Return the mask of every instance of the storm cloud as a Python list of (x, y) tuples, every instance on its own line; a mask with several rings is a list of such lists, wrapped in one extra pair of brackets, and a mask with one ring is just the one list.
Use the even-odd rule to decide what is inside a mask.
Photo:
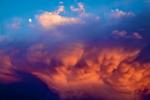
[(150, 43), (149, 39), (150, 35), (148, 34), (150, 25), (143, 20), (146, 19), (149, 21), (150, 14), (144, 9), (142, 13), (137, 13), (116, 9), (106, 12), (106, 16), (95, 15), (91, 13), (85, 12), (85, 6), (81, 3), (76, 4), (79, 7), (70, 6), (70, 10), (74, 13), (74, 12), (78, 12), (78, 16), (64, 16), (63, 14), (65, 11), (65, 6), (61, 5), (56, 10), (52, 11), (43, 11), (35, 15), (34, 20), (29, 23), (25, 23), (21, 20), (15, 20), (4, 23), (3, 32), (0, 36), (0, 82), (9, 84), (14, 82), (23, 81), (22, 76), (18, 73), (27, 73), (41, 80), (50, 89), (54, 89), (59, 95), (60, 99), (72, 99), (70, 100), (79, 99), (87, 99), (91, 98), (93, 100), (132, 100), (134, 99), (139, 100), (143, 99), (141, 95), (150, 94), (150, 47)]

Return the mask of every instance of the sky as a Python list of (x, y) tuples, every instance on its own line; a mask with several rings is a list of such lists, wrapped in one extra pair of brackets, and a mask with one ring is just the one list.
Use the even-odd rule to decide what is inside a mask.
[[(1, 17), (1, 21), (3, 20), (7, 20), (9, 18), (20, 16), (25, 16), (27, 17), (32, 16), (40, 11), (44, 11), (46, 10), (51, 11), (55, 9), (59, 4), (59, 2), (63, 2), (67, 10), (69, 10), (69, 6), (71, 5), (75, 5), (78, 2), (83, 2), (86, 6), (86, 8), (87, 10), (95, 13), (98, 14), (98, 13), (99, 12), (104, 9), (109, 10), (119, 8), (117, 9), (130, 10), (137, 12), (140, 12), (147, 4), (146, 0), (143, 1), (139, 0), (132, 0), (134, 1), (128, 0), (123, 1), (113, 0), (104, 0), (106, 1), (99, 0), (95, 0), (94, 2), (90, 0), (61, 0), (63, 1), (57, 0), (28, 0), (24, 1), (16, 0), (11, 1), (7, 0), (1, 0)], [(96, 10), (98, 9), (98, 11)]]
[[(148, 100), (150, 97), (150, 36), (150, 0), (74, 0), (26, 0), (22, 1), (18, 0), (0, 0), (0, 68), (0, 99), (5, 100), (11, 100), (12, 98), (16, 100), (47, 100), (51, 99), (58, 100), (80, 100), (84, 99), (99, 100), (125, 100)], [(32, 91), (30, 91), (32, 87)]]

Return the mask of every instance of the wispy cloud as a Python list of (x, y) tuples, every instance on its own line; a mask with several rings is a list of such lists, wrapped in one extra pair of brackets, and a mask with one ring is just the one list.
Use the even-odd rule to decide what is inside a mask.
[(116, 9), (114, 10), (112, 10), (111, 13), (112, 17), (116, 18), (120, 18), (125, 17), (135, 16), (136, 15), (132, 12), (126, 12), (122, 10)]
[(79, 2), (77, 5), (78, 5), (78, 7), (74, 7), (72, 4), (70, 7), (71, 11), (76, 12), (82, 15), (83, 14), (85, 13), (85, 8), (84, 4)]

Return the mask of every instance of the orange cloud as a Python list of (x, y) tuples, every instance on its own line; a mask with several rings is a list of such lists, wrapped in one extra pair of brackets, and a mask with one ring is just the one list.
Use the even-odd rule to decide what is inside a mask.
[(4, 83), (9, 83), (17, 81), (18, 79), (15, 73), (14, 72), (15, 68), (12, 63), (11, 58), (9, 55), (5, 54), (3, 53), (5, 52), (0, 52), (0, 81)]
[[(130, 50), (128, 51), (122, 48), (117, 47), (107, 48), (97, 48), (97, 47), (86, 50), (84, 46), (83, 48), (81, 45), (72, 45), (74, 46), (69, 46), (66, 48), (61, 48), (59, 52), (55, 56), (60, 62), (61, 64), (57, 66), (54, 66), (55, 71), (51, 73), (47, 73), (35, 72), (33, 70), (33, 74), (42, 79), (50, 88), (52, 87), (59, 91), (62, 97), (63, 98), (67, 98), (66, 97), (75, 95), (76, 96), (87, 94), (94, 97), (95, 95), (99, 97), (100, 94), (103, 98), (105, 98), (109, 99), (114, 98), (114, 99), (119, 98), (118, 95), (120, 96), (120, 100), (124, 95), (125, 100), (129, 100), (135, 98), (140, 91), (142, 91), (147, 88), (149, 89), (150, 79), (150, 67), (149, 69), (150, 64), (142, 64), (138, 62), (134, 61), (140, 51), (140, 49)], [(106, 92), (105, 89), (112, 92), (113, 91), (116, 96), (111, 96), (107, 97), (106, 94), (111, 92)], [(103, 97), (102, 94), (106, 96)], [(78, 94), (80, 91), (80, 95)]]
[[(63, 44), (57, 48), (53, 51), (48, 47), (43, 44), (39, 44), (31, 46), (26, 52), (27, 56), (27, 63), (26, 68), (22, 67), (21, 71), (24, 71), (30, 73), (35, 76), (39, 78), (46, 83), (48, 87), (56, 90), (60, 95), (62, 99), (66, 99), (74, 97), (79, 98), (86, 96), (96, 99), (102, 98), (108, 100), (116, 99), (121, 100), (131, 100), (139, 97), (141, 92), (146, 89), (150, 90), (150, 63), (142, 63), (134, 59), (140, 54), (141, 48), (130, 49), (129, 47), (128, 49), (118, 46), (114, 46), (116, 45), (105, 47), (100, 45), (94, 46), (88, 46), (84, 44), (80, 43), (70, 43), (68, 44)], [(11, 56), (1, 55), (0, 62), (1, 67), (0, 74), (0, 78), (3, 82), (8, 78), (10, 83), (16, 80), (17, 78), (12, 70), (13, 69), (20, 70), (20, 67), (17, 65), (13, 65)]]
[[(60, 15), (56, 13), (50, 12), (45, 12), (41, 14), (37, 17), (37, 18), (39, 22), (44, 28), (49, 29), (53, 28), (57, 26), (68, 24), (78, 23), (81, 21), (77, 18), (69, 17), (65, 17)], [(64, 9), (61, 9), (58, 11), (59, 13), (60, 11), (61, 10), (61, 11)]]

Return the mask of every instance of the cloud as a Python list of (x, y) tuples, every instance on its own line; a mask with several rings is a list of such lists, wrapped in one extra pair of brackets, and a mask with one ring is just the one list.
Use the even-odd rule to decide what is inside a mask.
[(127, 12), (117, 9), (111, 11), (111, 16), (114, 18), (118, 18), (127, 17), (134, 16), (136, 15), (132, 12)]
[(6, 27), (9, 29), (17, 30), (21, 27), (22, 23), (22, 19), (20, 18), (13, 18), (12, 21), (6, 23)]
[[(17, 71), (26, 72), (31, 74), (41, 79), (50, 89), (52, 88), (56, 90), (60, 95), (62, 99), (66, 99), (70, 98), (74, 96), (78, 98), (83, 98), (87, 96), (87, 95), (91, 97), (91, 99), (102, 98), (107, 100), (116, 99), (121, 99), (130, 100), (138, 97), (141, 92), (145, 89), (149, 89), (150, 77), (149, 78), (150, 73), (149, 64), (148, 62), (142, 63), (138, 60), (136, 60), (142, 49), (141, 47), (137, 47), (131, 43), (125, 46), (120, 43), (120, 46), (116, 41), (111, 41), (112, 44), (108, 43), (108, 41), (102, 42), (98, 42), (101, 44), (93, 44), (83, 42), (79, 42), (73, 41), (75, 42), (63, 43), (57, 43), (52, 45), (42, 42), (37, 43), (33, 44), (28, 44), (28, 48), (20, 48), (17, 52), (11, 49), (7, 55), (5, 49), (4, 52), (0, 54), (2, 58), (0, 62), (2, 68), (0, 72), (0, 78), (3, 83), (8, 79), (10, 80), (7, 82), (13, 82), (21, 76), (15, 75)], [(11, 75), (11, 79), (7, 78)], [(12, 71), (14, 68), (16, 71)]]
[[(56, 90), (60, 95), (62, 99), (66, 99), (74, 97), (78, 98), (91, 97), (91, 99), (98, 99), (102, 98), (105, 100), (119, 99), (130, 100), (137, 98), (140, 96), (139, 94), (146, 89), (150, 90), (149, 86), (150, 82), (149, 76), (150, 74), (149, 63), (142, 63), (136, 60), (137, 56), (141, 53), (142, 47), (134, 45), (134, 43), (126, 43), (122, 42), (117, 39), (117, 41), (109, 38), (110, 37), (104, 37), (108, 39), (97, 39), (95, 44), (95, 37), (91, 37), (97, 33), (99, 35), (102, 31), (95, 27), (95, 21), (94, 24), (87, 23), (81, 27), (77, 27), (76, 25), (73, 25), (72, 28), (61, 27), (61, 31), (64, 33), (71, 33), (72, 29), (79, 37), (77, 37), (73, 34), (66, 38), (62, 41), (47, 41), (51, 39), (46, 34), (46, 37), (42, 37), (38, 40), (33, 43), (29, 41), (25, 40), (25, 44), (22, 44), (18, 46), (14, 45), (12, 46), (13, 48), (17, 47), (19, 49), (18, 52), (11, 49), (5, 50), (1, 49), (7, 53), (2, 53), (0, 62), (2, 66), (0, 73), (0, 78), (2, 82), (8, 79), (10, 83), (22, 76), (17, 75), (12, 69), (18, 71), (30, 73), (36, 77), (42, 80), (50, 89), (52, 88)], [(123, 38), (127, 36), (133, 37), (133, 34), (130, 35), (127, 31), (114, 31), (113, 35), (117, 35), (119, 38)], [(91, 41), (88, 41), (87, 37), (90, 37)], [(81, 38), (82, 34), (84, 36)], [(96, 34), (96, 39), (98, 37)], [(10, 79), (7, 77), (12, 77)]]
[(0, 74), (0, 78), (1, 82), (6, 83), (11, 83), (17, 81), (18, 79), (15, 73), (14, 74), (14, 69), (15, 69), (12, 63), (12, 59), (11, 59), (10, 55), (6, 54), (2, 51), (0, 51), (0, 68), (1, 66)]
[(137, 40), (140, 40), (144, 38), (139, 34), (141, 33), (135, 32), (129, 33), (129, 32), (122, 30), (124, 31), (120, 31), (116, 30), (111, 33), (115, 36), (114, 37), (119, 38), (123, 38), (126, 39), (124, 38), (129, 39), (135, 40), (133, 39)]
[(45, 28), (47, 29), (56, 28), (54, 27), (64, 25), (67, 24), (71, 24), (78, 23), (81, 21), (77, 18), (69, 17), (65, 17), (58, 14), (64, 10), (62, 8), (58, 10), (57, 11), (56, 13), (50, 12), (44, 12), (41, 14), (37, 16), (37, 19), (40, 24)]
[(127, 32), (125, 31), (120, 31), (116, 30), (111, 33), (118, 37), (121, 37), (122, 38), (127, 36)]
[[(45, 11), (36, 16), (38, 22), (42, 27), (37, 26), (34, 20), (32, 23), (34, 25), (33, 29), (25, 32), (22, 30), (19, 34), (23, 31), (27, 35), (27, 39), (21, 38), (17, 35), (12, 35), (14, 39), (10, 42), (5, 45), (0, 46), (2, 53), (0, 53), (0, 78), (1, 82), (7, 82), (11, 83), (20, 79), (21, 82), (22, 76), (18, 74), (16, 75), (17, 72), (25, 72), (31, 74), (35, 77), (37, 77), (43, 81), (50, 89), (52, 88), (58, 92), (62, 99), (82, 99), (86, 97), (90, 98), (91, 100), (95, 99), (110, 100), (132, 100), (139, 97), (145, 90), (150, 91), (150, 68), (149, 57), (147, 52), (142, 55), (143, 59), (139, 56), (145, 47), (149, 44), (139, 40), (145, 40), (144, 34), (136, 29), (132, 27), (128, 27), (125, 25), (133, 25), (133, 23), (126, 19), (119, 23), (117, 20), (117, 23), (111, 20), (106, 21), (101, 18), (101, 20), (93, 15), (85, 16), (80, 16), (80, 14), (85, 12), (85, 8), (83, 4), (79, 4), (77, 8), (73, 6), (71, 8), (73, 12), (78, 12), (79, 16), (75, 17), (67, 17), (60, 14), (66, 11), (64, 6), (59, 6), (56, 10), (51, 12)], [(115, 18), (119, 18), (133, 16), (128, 12), (122, 11), (118, 9), (115, 10), (110, 13)], [(61, 38), (55, 37), (51, 35), (42, 33), (58, 34), (59, 32)], [(4, 41), (5, 37), (0, 37), (1, 41)], [(146, 58), (147, 62), (141, 61)], [(24, 27), (28, 29), (30, 27)], [(85, 22), (82, 24), (78, 23)], [(24, 35), (20, 37), (24, 37)]]
[(59, 6), (57, 10), (54, 12), (57, 14), (59, 14), (65, 11), (64, 6), (62, 5), (60, 6)]
[(139, 34), (141, 33), (135, 32), (133, 34), (133, 38), (138, 39), (143, 39), (143, 37)]
[[(73, 46), (67, 45), (69, 46), (65, 45), (63, 46), (65, 47), (58, 49), (57, 54), (53, 55), (53, 58), (60, 64), (52, 65), (56, 72), (50, 72), (53, 74), (43, 72), (39, 72), (33, 71), (33, 74), (40, 78), (50, 87), (52, 87), (56, 89), (61, 94), (62, 98), (69, 98), (72, 96), (78, 97), (82, 97), (86, 96), (85, 93), (93, 98), (95, 97), (100, 98), (108, 99), (108, 100), (120, 98), (125, 98), (128, 100), (136, 98), (137, 94), (145, 88), (148, 88), (150, 82), (149, 79), (149, 63), (144, 63), (142, 64), (138, 62), (134, 61), (134, 60), (138, 55), (140, 51), (140, 49), (127, 50), (123, 47), (119, 47), (115, 46), (109, 47), (94, 46), (89, 48), (86, 48), (86, 46), (82, 44), (70, 44)], [(113, 91), (112, 95), (109, 94)], [(127, 95), (129, 94), (134, 94), (132, 95)], [(80, 91), (80, 96), (79, 94)]]
[(43, 62), (47, 64), (49, 64), (51, 60), (51, 56), (48, 51), (41, 52), (45, 49), (43, 44), (38, 44), (36, 45), (35, 45), (31, 47), (28, 49), (27, 58), (29, 62), (34, 63), (38, 62), (39, 63)]
[(48, 29), (55, 28), (57, 26), (59, 26), (67, 24), (71, 24), (80, 23), (80, 19), (79, 18), (71, 17), (66, 17), (59, 14), (63, 13), (65, 11), (65, 7), (62, 5), (58, 7), (58, 9), (53, 12), (50, 12), (46, 11), (38, 15), (37, 14), (37, 19), (40, 24), (45, 28), (47, 29), (50, 28)]
[(77, 4), (78, 6), (76, 9), (74, 6), (70, 6), (71, 11), (76, 12), (78, 12), (80, 14), (84, 14), (85, 12), (85, 5), (84, 7), (83, 3), (79, 3)]

